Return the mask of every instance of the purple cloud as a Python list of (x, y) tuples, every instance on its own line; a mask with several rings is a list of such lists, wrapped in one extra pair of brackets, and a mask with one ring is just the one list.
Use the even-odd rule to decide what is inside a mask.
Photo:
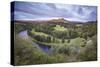
[(40, 3), (32, 2), (34, 3), (30, 2), (22, 2), (17, 1), (13, 2), (14, 4), (14, 11), (12, 11), (12, 14), (14, 14), (14, 20), (27, 20), (25, 19), (30, 20), (41, 20), (41, 18), (45, 20), (45, 19), (49, 18), (47, 19), (52, 18), (57, 18), (61, 17), (66, 19), (68, 20), (75, 21), (79, 21), (83, 22), (88, 21), (96, 21), (97, 19), (97, 7), (95, 6), (91, 6), (77, 5), (72, 5), (60, 4), (46, 3)]

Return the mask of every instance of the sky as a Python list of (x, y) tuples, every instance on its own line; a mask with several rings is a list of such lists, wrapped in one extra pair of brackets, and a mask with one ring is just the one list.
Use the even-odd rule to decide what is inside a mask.
[(62, 4), (48, 3), (44, 3), (28, 2), (22, 2), (16, 1), (12, 3), (15, 4), (11, 6), (12, 10), (11, 11), (11, 17), (15, 20), (47, 20), (54, 19), (63, 18), (70, 21), (76, 21), (83, 22), (92, 21), (96, 21), (97, 19), (97, 8), (96, 6), (92, 6), (78, 5), (74, 5)]

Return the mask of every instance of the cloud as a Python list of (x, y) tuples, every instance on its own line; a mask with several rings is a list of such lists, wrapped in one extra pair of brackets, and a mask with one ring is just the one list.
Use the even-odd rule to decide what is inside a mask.
[(35, 3), (27, 2), (22, 2), (16, 1), (15, 4), (14, 9), (16, 10), (11, 13), (15, 12), (14, 13), (14, 19), (16, 20), (20, 19), (21, 20), (26, 20), (26, 19), (30, 20), (34, 19), (32, 20), (38, 19), (38, 21), (40, 17), (40, 20), (44, 18), (45, 19), (49, 18), (53, 18), (56, 17), (54, 18), (60, 17), (71, 20), (72, 22), (72, 20), (75, 21), (84, 21), (82, 22), (87, 21), (96, 21), (97, 19), (97, 7), (95, 6), (89, 6), (77, 5), (73, 5), (59, 4), (45, 3), (39, 3), (33, 2)]

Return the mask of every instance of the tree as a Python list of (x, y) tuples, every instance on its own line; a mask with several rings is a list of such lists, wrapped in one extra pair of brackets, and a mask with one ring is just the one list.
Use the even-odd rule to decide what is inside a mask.
[(70, 43), (70, 39), (69, 38), (67, 42)]
[(62, 43), (66, 42), (65, 41), (64, 37), (62, 40)]
[(47, 40), (46, 42), (50, 43), (51, 41), (51, 37), (49, 36), (48, 35)]

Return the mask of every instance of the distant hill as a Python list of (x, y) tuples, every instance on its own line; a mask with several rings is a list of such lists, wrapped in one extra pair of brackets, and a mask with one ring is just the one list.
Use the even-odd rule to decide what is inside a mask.
[(48, 20), (48, 22), (54, 22), (65, 23), (69, 23), (69, 21), (68, 21), (63, 18), (60, 18), (56, 19)]
[(57, 24), (55, 23), (59, 24), (63, 24), (61, 23), (66, 24), (85, 24), (83, 23), (88, 24), (93, 23), (97, 23), (97, 21), (93, 21), (83, 22), (73, 21), (69, 21), (63, 18), (59, 18), (55, 19), (45, 20), (38, 20), (40, 21), (36, 20), (16, 20), (11, 22), (24, 23), (52, 23)]

